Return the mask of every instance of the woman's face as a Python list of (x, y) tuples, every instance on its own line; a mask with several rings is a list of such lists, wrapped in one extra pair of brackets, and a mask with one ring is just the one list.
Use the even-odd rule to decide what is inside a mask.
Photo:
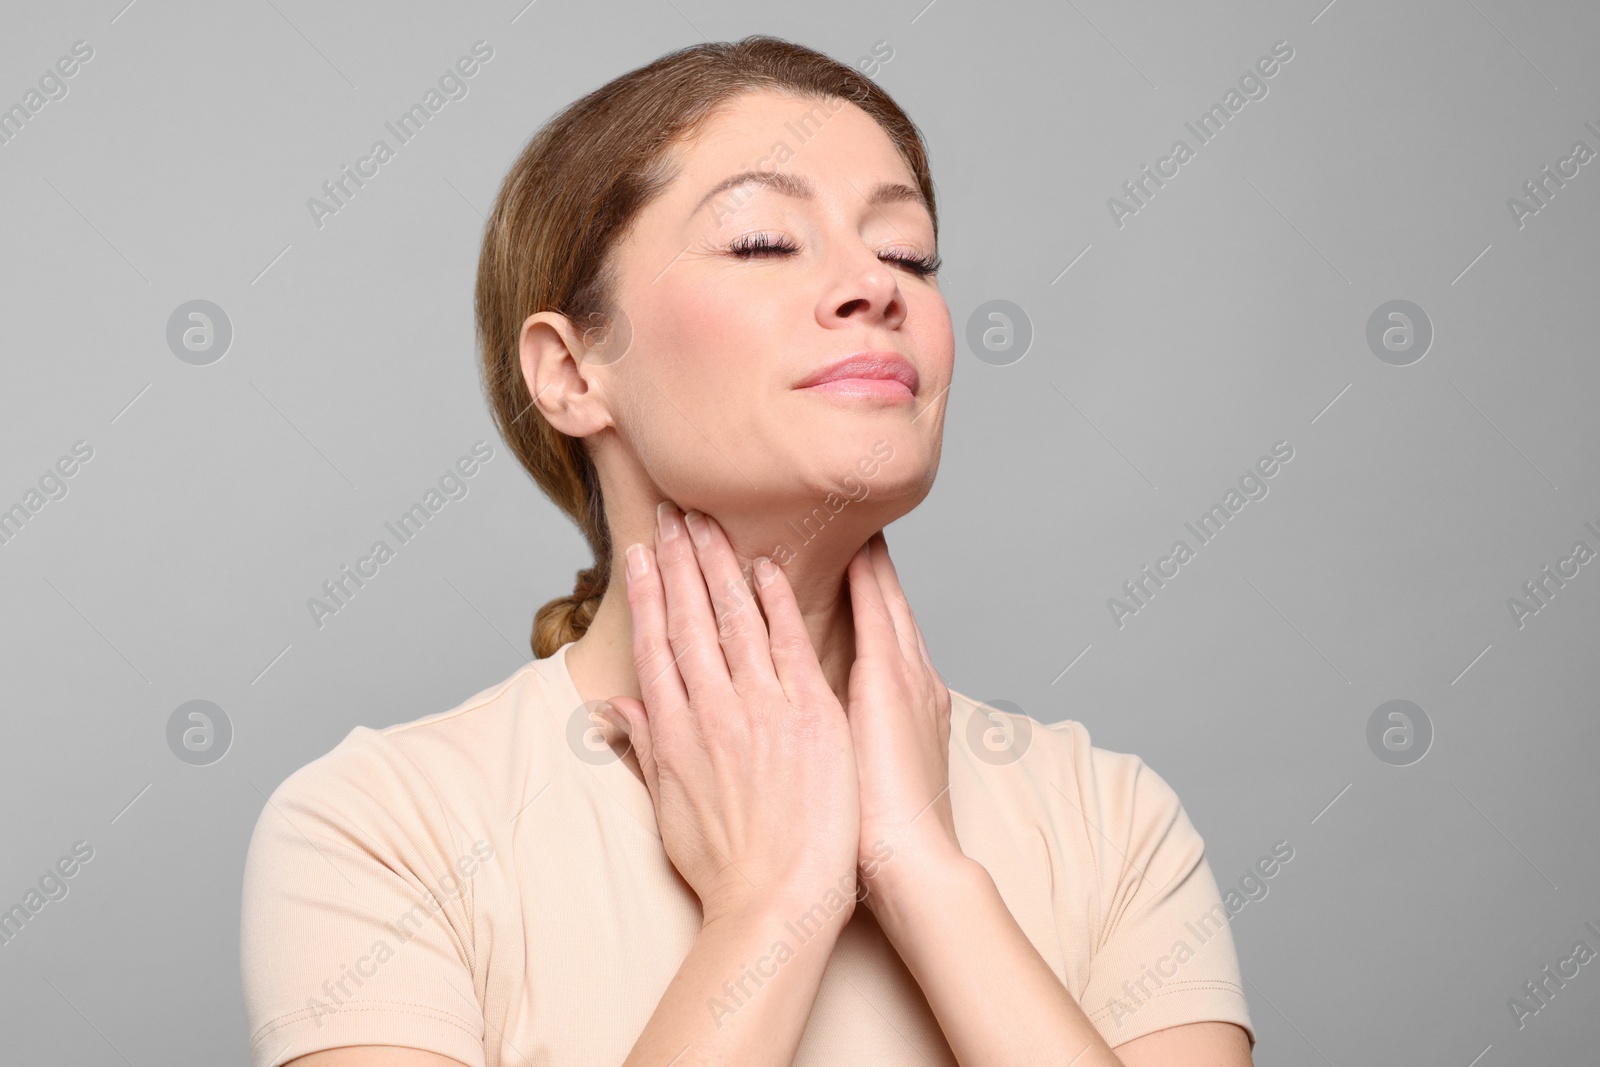
[[(826, 103), (764, 92), (742, 95), (676, 150), (677, 177), (643, 210), (617, 249), (618, 301), (632, 334), (625, 356), (591, 370), (620, 447), (653, 489), (683, 506), (734, 519), (760, 510), (806, 514), (829, 494), (876, 501), (855, 511), (877, 515), (877, 527), (917, 505), (931, 487), (940, 454), (945, 397), (954, 367), (950, 315), (935, 277), (922, 272), (937, 253), (932, 220), (890, 138), (863, 110), (840, 99)], [(798, 388), (806, 379), (851, 356), (864, 356), (891, 373), (898, 358), (914, 372), (912, 383), (845, 381), (822, 387)], [(714, 192), (724, 182), (748, 171), (758, 177)], [(615, 456), (597, 456), (602, 472)]]

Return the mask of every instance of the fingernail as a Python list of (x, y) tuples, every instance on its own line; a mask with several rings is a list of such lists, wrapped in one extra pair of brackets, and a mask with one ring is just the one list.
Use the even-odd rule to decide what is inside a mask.
[(595, 708), (595, 712), (618, 731), (624, 735), (628, 734), (626, 719), (609, 703), (601, 703)]
[(658, 525), (662, 542), (670, 541), (676, 538), (680, 532), (679, 521), (675, 513), (676, 509), (671, 502), (663, 500), (658, 506)]
[(710, 541), (709, 527), (703, 514), (694, 509), (685, 514), (685, 523), (695, 544), (702, 548), (706, 547)]
[(755, 568), (758, 583), (763, 587), (768, 586), (776, 576), (777, 568), (767, 556), (756, 559)]
[(626, 549), (628, 578), (631, 580), (643, 577), (647, 572), (648, 566), (644, 546), (640, 543), (634, 543)]

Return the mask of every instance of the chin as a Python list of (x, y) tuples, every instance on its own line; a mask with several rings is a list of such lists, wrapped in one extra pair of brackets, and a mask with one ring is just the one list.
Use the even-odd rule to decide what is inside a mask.
[(929, 462), (926, 444), (913, 428), (892, 425), (880, 427), (864, 426), (857, 432), (840, 433), (826, 444), (826, 454), (816, 456), (816, 466), (822, 468), (825, 480), (833, 486), (833, 491), (848, 500), (861, 500), (871, 497), (879, 501), (911, 499), (905, 505), (907, 510), (926, 496), (931, 487), (934, 471)]

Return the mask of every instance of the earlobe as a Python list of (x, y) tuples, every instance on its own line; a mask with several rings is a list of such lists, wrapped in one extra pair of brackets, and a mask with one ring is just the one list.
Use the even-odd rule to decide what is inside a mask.
[(581, 340), (570, 319), (558, 312), (545, 311), (532, 314), (524, 321), (519, 336), (519, 364), (530, 407), (535, 407), (554, 428), (570, 436), (581, 437), (593, 432), (608, 421), (603, 412), (595, 411), (600, 399), (583, 373)]

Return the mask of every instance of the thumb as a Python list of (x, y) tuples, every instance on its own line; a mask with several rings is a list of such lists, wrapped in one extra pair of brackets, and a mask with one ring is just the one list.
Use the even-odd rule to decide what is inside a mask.
[(650, 734), (648, 714), (642, 702), (629, 696), (612, 696), (596, 711), (626, 734), (649, 784), (653, 790), (656, 780), (656, 770)]

